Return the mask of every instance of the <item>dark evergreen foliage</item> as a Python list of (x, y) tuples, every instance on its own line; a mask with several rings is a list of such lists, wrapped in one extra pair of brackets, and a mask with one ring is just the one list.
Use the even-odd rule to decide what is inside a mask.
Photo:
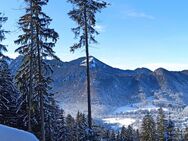
[[(45, 131), (51, 133), (48, 126), (45, 127), (45, 123), (50, 122), (52, 123), (54, 119), (52, 115), (54, 111), (55, 102), (53, 98), (53, 94), (49, 92), (51, 89), (49, 85), (51, 81), (49, 74), (46, 73), (46, 69), (51, 70), (44, 60), (47, 56), (55, 59), (59, 59), (58, 58), (53, 50), (53, 48), (58, 38), (58, 33), (53, 30), (55, 29), (50, 29), (49, 26), (52, 19), (44, 13), (42, 7), (48, 4), (48, 0), (25, 0), (26, 5), (26, 14), (20, 18), (19, 23), (20, 27), (24, 33), (19, 36), (15, 43), (21, 45), (16, 51), (23, 55), (23, 62), (16, 76), (19, 88), (25, 88), (20, 90), (22, 93), (20, 103), (20, 109), (26, 113), (25, 117), (23, 116), (26, 120), (26, 122), (31, 123), (31, 130), (37, 134), (41, 139), (43, 141), (45, 141), (45, 138), (49, 139), (45, 135)], [(24, 80), (26, 80), (25, 84), (21, 83)], [(22, 87), (26, 84), (26, 88)], [(48, 125), (52, 127), (52, 124)], [(28, 123), (28, 128), (30, 125)], [(21, 106), (22, 104), (24, 107)]]
[(3, 60), (9, 59), (5, 54), (4, 56), (4, 52), (7, 52), (8, 51), (6, 47), (6, 45), (2, 44), (2, 41), (6, 39), (5, 36), (6, 32), (7, 33), (9, 32), (3, 29), (3, 24), (9, 19), (6, 17), (0, 12), (0, 59)]
[(184, 140), (187, 141), (188, 141), (188, 127), (186, 127), (184, 135)]
[(169, 118), (169, 120), (167, 122), (167, 126), (166, 130), (167, 130), (166, 136), (166, 140), (171, 141), (173, 141), (175, 137), (175, 126), (173, 121)]
[(0, 60), (0, 124), (4, 124), (10, 126), (16, 127), (17, 125), (17, 120), (18, 118), (16, 113), (17, 109), (17, 104), (18, 92), (14, 85), (12, 76), (11, 75), (10, 71), (6, 62), (7, 61)]
[(156, 123), (157, 131), (156, 129), (157, 133), (157, 140), (160, 141), (164, 141), (165, 139), (165, 133), (166, 135), (165, 126), (165, 117), (164, 112), (162, 108), (161, 107), (158, 111), (157, 122)]
[(66, 127), (65, 118), (64, 111), (62, 110), (60, 110), (59, 115), (59, 119), (57, 121), (57, 128), (56, 126), (57, 132), (56, 130), (55, 134), (56, 132), (55, 137), (57, 137), (57, 141), (66, 141), (66, 131), (67, 133)]
[(141, 141), (156, 141), (156, 132), (155, 128), (156, 130), (155, 126), (156, 127), (153, 117), (148, 113), (143, 119), (142, 124), (140, 137), (141, 139)]
[(7, 52), (7, 48), (5, 44), (4, 46), (2, 43), (2, 41), (6, 39), (5, 36), (6, 32), (7, 33), (9, 32), (3, 29), (3, 24), (9, 19), (6, 17), (1, 13), (0, 14), (0, 123), (3, 124), (15, 127), (17, 126), (17, 122), (16, 109), (17, 104), (18, 92), (13, 82), (13, 78), (10, 72), (8, 64), (9, 59), (10, 58), (5, 55), (4, 56), (4, 52)]

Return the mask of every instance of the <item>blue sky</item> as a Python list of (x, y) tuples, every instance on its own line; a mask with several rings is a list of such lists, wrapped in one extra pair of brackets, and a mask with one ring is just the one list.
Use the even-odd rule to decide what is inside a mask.
[[(134, 69), (140, 67), (147, 67), (153, 70), (159, 67), (163, 67), (170, 70), (179, 70), (188, 69), (188, 7), (187, 9), (188, 1), (186, 0), (177, 1), (179, 0), (106, 0), (112, 5), (97, 15), (97, 28), (100, 32), (100, 34), (97, 38), (100, 44), (91, 45), (90, 54), (102, 61), (114, 67), (117, 67), (123, 69)], [(50, 0), (48, 6), (44, 7), (44, 11), (53, 18), (52, 26), (59, 33), (60, 37), (54, 49), (59, 57), (64, 61), (72, 60), (85, 55), (84, 49), (77, 50), (74, 54), (69, 51), (69, 47), (75, 42), (73, 34), (70, 29), (76, 25), (69, 18), (66, 13), (73, 7), (64, 0)], [(1, 0), (0, 11), (10, 18), (4, 27), (12, 32), (7, 36), (7, 40), (3, 42), (8, 45), (9, 53), (7, 54), (13, 57), (17, 55), (13, 52), (18, 46), (13, 43), (13, 42), (21, 32), (18, 29), (17, 21), (24, 12), (24, 4), (23, 0)]]

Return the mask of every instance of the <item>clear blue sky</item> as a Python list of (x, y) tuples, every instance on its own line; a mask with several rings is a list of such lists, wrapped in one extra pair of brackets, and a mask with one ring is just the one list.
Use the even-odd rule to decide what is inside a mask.
[[(125, 69), (134, 69), (138, 67), (147, 67), (153, 70), (159, 67), (163, 67), (170, 70), (179, 70), (188, 69), (188, 0), (177, 1), (179, 0), (106, 0), (112, 4), (100, 14), (97, 17), (97, 28), (101, 33), (97, 38), (100, 44), (92, 45), (89, 53), (104, 62), (114, 67)], [(44, 9), (48, 15), (52, 17), (53, 21), (51, 25), (59, 34), (60, 38), (55, 48), (58, 56), (64, 61), (72, 60), (85, 55), (84, 49), (77, 50), (74, 54), (69, 52), (69, 48), (74, 42), (74, 36), (70, 29), (76, 25), (68, 18), (67, 13), (71, 8), (71, 5), (64, 0), (50, 0), (49, 4)], [(24, 4), (23, 0), (1, 0), (0, 9), (9, 19), (7, 23), (4, 27), (8, 30), (12, 31), (7, 37), (6, 44), (9, 45), (9, 55), (14, 57), (15, 55), (14, 51), (17, 47), (13, 42), (20, 33), (17, 23), (18, 19), (24, 12)]]

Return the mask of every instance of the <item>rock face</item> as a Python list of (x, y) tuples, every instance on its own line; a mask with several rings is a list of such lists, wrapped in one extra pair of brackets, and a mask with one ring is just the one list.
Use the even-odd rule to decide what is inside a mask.
[[(146, 68), (139, 68), (135, 70), (122, 70), (109, 66), (106, 64), (93, 57), (90, 57), (91, 83), (91, 91), (93, 111), (94, 115), (98, 116), (107, 112), (114, 109), (113, 108), (140, 101), (139, 93), (144, 93), (145, 97), (154, 96), (155, 91), (164, 91), (166, 90), (174, 92), (182, 93), (182, 97), (184, 101), (184, 103), (188, 104), (188, 71), (173, 72), (160, 68), (152, 72), (152, 71)], [(79, 110), (80, 111), (87, 111), (86, 71), (86, 67), (85, 58), (80, 58), (69, 62), (65, 62), (52, 60), (47, 60), (53, 69), (52, 77), (54, 81), (52, 84), (55, 95), (61, 106), (67, 111), (74, 113)], [(10, 68), (14, 75), (21, 61), (21, 57), (19, 57), (10, 63)]]

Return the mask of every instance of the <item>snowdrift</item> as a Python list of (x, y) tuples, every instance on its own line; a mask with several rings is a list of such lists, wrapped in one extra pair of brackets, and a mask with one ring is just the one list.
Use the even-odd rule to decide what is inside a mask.
[(0, 141), (39, 141), (34, 135), (25, 131), (21, 130), (20, 130), (13, 128), (3, 125), (0, 124)]

